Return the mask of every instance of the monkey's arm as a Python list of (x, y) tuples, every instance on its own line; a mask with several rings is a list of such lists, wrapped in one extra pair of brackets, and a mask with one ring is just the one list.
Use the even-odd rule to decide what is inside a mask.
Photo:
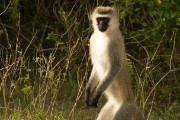
[(98, 82), (97, 78), (98, 79), (96, 74), (97, 74), (94, 68), (93, 68), (88, 82), (86, 86), (85, 93), (85, 101), (87, 105), (87, 106), (91, 106), (90, 101), (90, 97), (93, 93), (93, 92), (97, 86), (99, 82)]
[(100, 82), (97, 87), (95, 91), (95, 93), (92, 99), (92, 104), (95, 108), (96, 107), (99, 99), (103, 93), (112, 82), (118, 73), (121, 69), (121, 61), (119, 55), (118, 56), (116, 47), (112, 49), (111, 47), (110, 51), (111, 49), (110, 53), (111, 53), (110, 57), (111, 61), (110, 59), (110, 65), (106, 72), (104, 79), (101, 81)]

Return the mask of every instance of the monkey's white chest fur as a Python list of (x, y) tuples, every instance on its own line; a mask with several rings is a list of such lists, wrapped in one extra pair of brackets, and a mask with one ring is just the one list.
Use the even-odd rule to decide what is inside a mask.
[(109, 38), (103, 34), (98, 35), (96, 38), (92, 38), (90, 41), (90, 48), (91, 46), (90, 50), (92, 51), (90, 51), (92, 62), (93, 63), (96, 70), (100, 79), (103, 78), (109, 64), (108, 53), (108, 46)]

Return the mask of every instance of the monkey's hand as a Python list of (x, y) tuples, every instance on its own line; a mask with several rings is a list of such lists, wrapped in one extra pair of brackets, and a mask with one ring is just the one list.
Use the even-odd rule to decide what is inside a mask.
[(95, 94), (97, 95), (93, 97), (91, 102), (90, 97), (90, 89), (87, 88), (85, 92), (85, 101), (87, 106), (97, 107), (98, 101), (101, 95), (99, 94)]
[(85, 101), (87, 106), (91, 106), (90, 103), (90, 89), (88, 87), (85, 91)]
[(93, 107), (97, 107), (98, 102), (100, 97), (101, 97), (101, 92), (97, 92), (93, 98), (92, 99), (92, 105)]

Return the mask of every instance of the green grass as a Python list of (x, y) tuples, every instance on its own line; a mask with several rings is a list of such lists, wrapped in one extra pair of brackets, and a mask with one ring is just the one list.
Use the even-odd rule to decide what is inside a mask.
[(120, 16), (120, 28), (125, 38), (126, 48), (128, 59), (129, 70), (131, 74), (131, 80), (136, 102), (145, 116), (146, 120), (180, 120), (180, 84), (179, 80), (180, 64), (179, 33), (178, 7), (173, 7), (177, 5), (175, 1), (170, 4), (170, 1), (162, 2), (156, 7), (155, 2), (146, 0), (140, 1), (132, 1), (128, 0), (122, 1), (117, 1), (107, 0), (90, 2), (86, 0), (70, 0), (60, 1), (62, 0), (48, 1), (12, 0), (8, 4), (7, 0), (1, 0), (0, 3), (0, 68), (0, 120), (94, 120), (97, 116), (100, 110), (107, 100), (104, 97), (100, 100), (104, 101), (96, 108), (91, 108), (87, 107), (84, 101), (84, 89), (88, 79), (91, 69), (91, 65), (89, 57), (89, 39), (93, 29), (90, 27), (89, 16), (90, 11), (97, 5), (112, 5), (117, 7)]

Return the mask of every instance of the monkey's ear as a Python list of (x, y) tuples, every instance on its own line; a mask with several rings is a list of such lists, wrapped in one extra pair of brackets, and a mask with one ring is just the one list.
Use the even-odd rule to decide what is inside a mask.
[(92, 21), (92, 14), (89, 15), (89, 20)]
[(89, 15), (89, 20), (92, 21), (93, 21), (93, 17), (94, 15), (92, 10)]
[(96, 8), (91, 9), (93, 10), (89, 10), (91, 11), (88, 16), (90, 18), (88, 19), (92, 21), (94, 14), (92, 13), (95, 13)]

